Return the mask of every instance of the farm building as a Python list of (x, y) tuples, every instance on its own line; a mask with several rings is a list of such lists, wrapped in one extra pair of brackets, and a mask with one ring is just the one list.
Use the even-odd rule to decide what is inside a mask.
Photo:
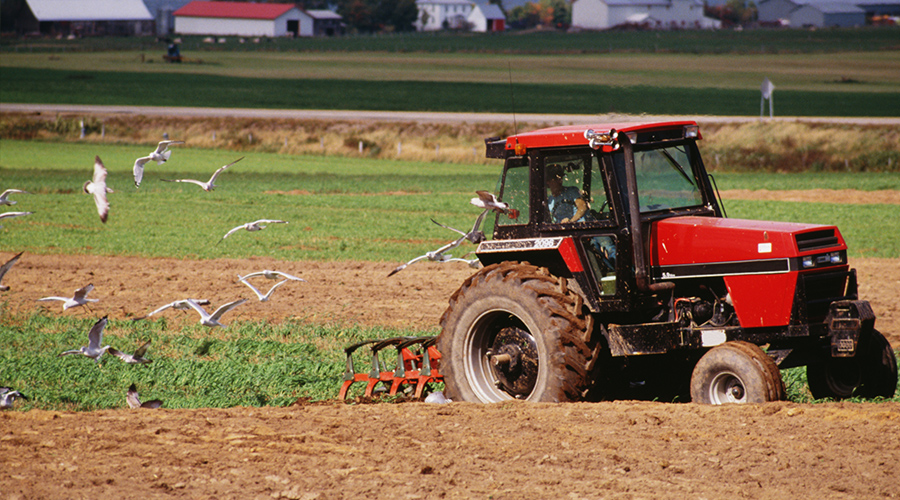
[(20, 33), (39, 33), (53, 35), (75, 36), (92, 35), (142, 35), (153, 34), (154, 18), (141, 0), (26, 0), (26, 8), (21, 9), (16, 20), (16, 31)]
[(481, 3), (475, 3), (472, 10), (467, 19), (472, 31), (477, 32), (501, 32), (505, 30), (506, 18), (503, 12), (499, 6), (495, 4)]
[(165, 36), (174, 33), (174, 11), (184, 6), (193, 0), (143, 0), (148, 10), (155, 20), (155, 34), (159, 36)]
[(291, 36), (314, 36), (318, 34), (337, 33), (336, 29), (342, 26), (336, 13), (330, 16), (323, 13), (328, 11), (315, 11), (315, 17), (291, 4), (240, 2), (198, 1), (194, 0), (173, 13), (175, 20), (175, 32), (181, 34), (249, 36), (266, 36), (270, 37)]
[(433, 31), (445, 29), (466, 29), (468, 25), (468, 18), (473, 9), (474, 5), (470, 0), (415, 0), (418, 11), (418, 17), (414, 24), (417, 31)]
[(855, 5), (837, 2), (811, 2), (799, 7), (790, 13), (790, 25), (796, 27), (845, 27), (862, 26), (866, 24), (865, 11)]
[(574, 0), (572, 4), (572, 28), (579, 29), (600, 30), (626, 26), (631, 26), (648, 29), (704, 29), (720, 27), (721, 21), (703, 16), (703, 3), (698, 0)]

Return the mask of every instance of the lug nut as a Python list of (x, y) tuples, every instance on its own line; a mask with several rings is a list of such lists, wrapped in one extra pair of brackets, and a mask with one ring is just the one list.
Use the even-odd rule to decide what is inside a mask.
[(501, 365), (507, 365), (511, 362), (512, 358), (509, 354), (499, 354), (501, 355), (491, 356), (490, 360), (494, 367), (498, 367)]

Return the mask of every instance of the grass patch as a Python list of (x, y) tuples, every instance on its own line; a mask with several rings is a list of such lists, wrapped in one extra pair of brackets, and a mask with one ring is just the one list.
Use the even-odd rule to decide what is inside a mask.
[[(5, 103), (54, 103), (104, 105), (135, 105), (216, 107), (226, 103), (236, 107), (274, 109), (341, 109), (452, 112), (510, 112), (510, 91), (515, 94), (516, 112), (549, 114), (640, 113), (687, 115), (755, 115), (758, 111), (759, 91), (755, 87), (742, 89), (718, 88), (711, 84), (705, 88), (661, 87), (646, 85), (617, 86), (596, 84), (568, 84), (515, 83), (511, 87), (508, 82), (378, 81), (335, 79), (246, 78), (201, 74), (177, 74), (130, 72), (105, 72), (4, 67), (0, 88)], [(798, 116), (857, 116), (890, 117), (900, 106), (900, 95), (895, 86), (891, 91), (871, 92), (782, 90), (778, 95), (779, 115)]]

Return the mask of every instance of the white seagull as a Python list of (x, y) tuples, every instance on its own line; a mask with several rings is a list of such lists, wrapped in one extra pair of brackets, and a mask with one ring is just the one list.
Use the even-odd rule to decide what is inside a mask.
[(101, 347), (102, 341), (103, 331), (109, 319), (105, 316), (96, 322), (89, 332), (88, 337), (88, 345), (84, 346), (77, 350), (66, 351), (59, 354), (58, 357), (73, 354), (82, 354), (95, 360), (98, 364), (101, 356), (111, 347), (108, 345)]
[(487, 191), (476, 191), (477, 197), (470, 200), (471, 204), (486, 210), (492, 210), (499, 213), (503, 213), (509, 210), (509, 206), (507, 203), (501, 202), (497, 199), (495, 195)]
[(275, 289), (291, 280), (285, 279), (280, 281), (271, 287), (269, 291), (264, 294), (260, 292), (257, 288), (250, 283), (245, 280), (246, 277), (242, 277), (238, 275), (240, 281), (249, 287), (258, 297), (260, 302), (266, 302), (270, 297), (275, 290)]
[(89, 284), (76, 290), (71, 298), (52, 296), (44, 297), (36, 300), (41, 301), (45, 301), (56, 300), (63, 301), (63, 309), (64, 311), (70, 308), (80, 306), (86, 306), (87, 303), (92, 302), (98, 302), (100, 299), (91, 299), (87, 298), (87, 294), (94, 289), (93, 284)]
[[(186, 298), (182, 300), (174, 301), (159, 308), (142, 317), (131, 319), (134, 321), (142, 320), (148, 318), (153, 315), (161, 312), (167, 309), (172, 308), (180, 310), (188, 310), (192, 308), (188, 303)], [(203, 305), (208, 305), (210, 300), (203, 299), (193, 299), (196, 304)]]
[(142, 180), (144, 165), (150, 161), (155, 161), (160, 165), (166, 162), (171, 155), (172, 151), (168, 149), (168, 146), (172, 144), (183, 144), (185, 141), (179, 141), (165, 140), (159, 142), (157, 148), (150, 155), (143, 157), (137, 159), (134, 164), (133, 170), (135, 186), (139, 187)]
[(133, 409), (138, 408), (146, 408), (155, 409), (160, 408), (162, 404), (162, 400), (151, 400), (142, 403), (139, 398), (139, 395), (136, 388), (136, 384), (132, 383), (127, 392), (126, 397), (126, 401), (129, 407)]
[(428, 252), (425, 254), (415, 258), (397, 267), (388, 274), (389, 277), (401, 271), (410, 265), (423, 260), (427, 260), (442, 263), (461, 260), (454, 258), (448, 254), (445, 255), (444, 253), (459, 246), (464, 239), (465, 238), (460, 238), (443, 246), (437, 250)]
[(109, 204), (107, 198), (107, 193), (115, 192), (106, 185), (107, 170), (98, 156), (96, 156), (95, 160), (93, 177), (91, 181), (86, 181), (83, 186), (84, 193), (92, 194), (101, 220), (104, 224), (107, 221), (109, 212)]
[(14, 256), (4, 264), (0, 268), (0, 291), (6, 291), (10, 289), (10, 287), (2, 284), (2, 280), (5, 275), (16, 262), (24, 252), (24, 251)]
[(242, 277), (238, 275), (239, 279), (242, 281), (245, 279), (258, 276), (263, 276), (268, 279), (273, 280), (284, 278), (289, 280), (305, 282), (307, 280), (282, 272), (278, 271), (266, 270), (261, 271), (248, 274)]
[(0, 195), (0, 206), (7, 205), (15, 205), (18, 201), (9, 200), (8, 197), (11, 194), (17, 193), (26, 194), (31, 194), (26, 191), (17, 189), (8, 189), (1, 194)]
[(243, 156), (235, 161), (221, 167), (215, 171), (207, 182), (191, 179), (160, 179), (167, 182), (192, 183), (197, 185), (207, 192), (214, 190), (217, 185), (214, 183), (220, 173), (244, 158)]
[(28, 400), (28, 398), (17, 390), (12, 390), (6, 387), (0, 387), (0, 410), (8, 409), (12, 407), (15, 399), (18, 397), (23, 399)]
[(287, 224), (287, 221), (279, 220), (262, 219), (256, 221), (240, 225), (228, 231), (219, 242), (219, 243), (230, 235), (242, 229), (249, 231), (260, 231), (268, 226), (261, 224), (273, 224), (280, 223)]
[(152, 362), (152, 360), (145, 358), (144, 355), (148, 349), (151, 342), (147, 341), (132, 354), (128, 354), (111, 347), (108, 348), (107, 352), (119, 358), (127, 364), (148, 364)]
[(226, 326), (219, 322), (219, 320), (225, 313), (247, 301), (247, 299), (241, 299), (222, 305), (213, 313), (211, 315), (204, 310), (201, 306), (191, 299), (186, 299), (187, 303), (200, 314), (201, 318), (199, 322), (202, 325), (210, 327), (222, 327)]
[(34, 213), (32, 212), (3, 212), (5, 213), (0, 213), (0, 219), (10, 218), (30, 215)]

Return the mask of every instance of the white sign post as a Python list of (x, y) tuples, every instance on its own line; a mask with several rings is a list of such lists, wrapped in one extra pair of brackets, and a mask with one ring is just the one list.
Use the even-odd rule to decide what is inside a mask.
[(775, 87), (769, 79), (765, 78), (762, 83), (761, 88), (761, 107), (760, 116), (762, 120), (764, 113), (764, 105), (766, 100), (770, 101), (769, 102), (769, 110), (770, 118), (772, 118), (774, 114), (773, 107), (773, 91)]

